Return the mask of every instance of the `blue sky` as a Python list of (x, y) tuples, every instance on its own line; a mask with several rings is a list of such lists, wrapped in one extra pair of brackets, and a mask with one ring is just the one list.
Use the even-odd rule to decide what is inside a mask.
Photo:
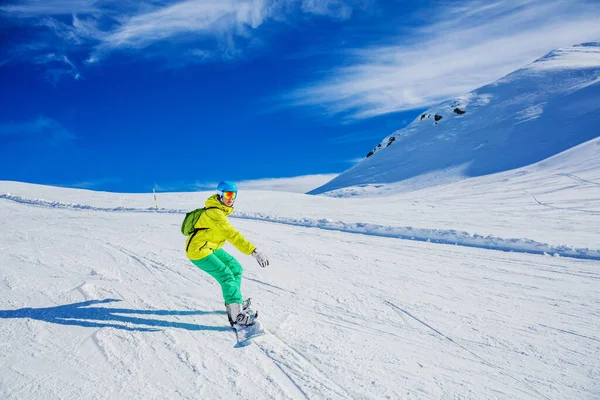
[(411, 122), (421, 111), (438, 102), (482, 86), (530, 62), (555, 48), (600, 38), (600, 8), (597, 1), (476, 1), (263, 0), (245, 1), (209, 0), (168, 1), (16, 0), (0, 4), (0, 179), (122, 192), (183, 191), (207, 188), (224, 179), (239, 181), (244, 188), (308, 191), (357, 163), (380, 139)]

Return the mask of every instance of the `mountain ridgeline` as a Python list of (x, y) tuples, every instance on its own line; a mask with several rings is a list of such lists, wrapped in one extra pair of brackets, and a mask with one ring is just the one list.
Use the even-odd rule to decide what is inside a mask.
[(310, 193), (345, 196), (360, 192), (355, 189), (390, 185), (401, 191), (408, 191), (518, 168), (533, 164), (600, 136), (600, 42), (592, 42), (556, 50), (528, 65), (492, 83), (459, 97), (446, 101), (418, 115), (412, 123), (386, 137), (368, 153), (366, 159)]

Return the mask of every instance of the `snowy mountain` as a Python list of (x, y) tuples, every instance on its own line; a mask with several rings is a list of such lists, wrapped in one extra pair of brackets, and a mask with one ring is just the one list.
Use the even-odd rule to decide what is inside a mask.
[(510, 170), (533, 164), (600, 136), (600, 42), (593, 42), (557, 50), (493, 83), (460, 97), (441, 103), (418, 116), (412, 123), (388, 136), (369, 153), (366, 159), (310, 193), (315, 194), (326, 193), (333, 196), (368, 194), (373, 185), (380, 189), (382, 184), (394, 191), (407, 191)]

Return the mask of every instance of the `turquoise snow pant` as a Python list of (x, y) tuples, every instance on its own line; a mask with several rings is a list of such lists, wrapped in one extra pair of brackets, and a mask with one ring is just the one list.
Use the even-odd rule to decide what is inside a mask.
[(217, 249), (211, 254), (199, 260), (190, 260), (193, 264), (213, 277), (221, 286), (222, 294), (226, 304), (239, 303), (243, 302), (241, 291), (242, 267), (237, 260), (223, 249)]

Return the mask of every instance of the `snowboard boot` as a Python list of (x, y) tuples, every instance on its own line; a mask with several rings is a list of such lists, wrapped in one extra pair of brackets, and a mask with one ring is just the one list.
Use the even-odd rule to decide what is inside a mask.
[(244, 310), (241, 303), (233, 303), (232, 304), (226, 305), (227, 313), (229, 321), (232, 327), (236, 324), (243, 326), (247, 326), (255, 324), (255, 320), (258, 316), (258, 313), (250, 310)]
[[(242, 311), (247, 311), (252, 314), (252, 309), (250, 309), (251, 303), (251, 298), (248, 298), (242, 302), (241, 305)], [(227, 311), (228, 317), (230, 324), (236, 323), (235, 322), (235, 318), (231, 319), (233, 318), (230, 315), (229, 308), (227, 304), (225, 304), (226, 309)]]
[[(250, 308), (251, 304), (251, 298), (247, 298), (246, 300), (243, 300), (242, 305), (242, 310), (246, 310)], [(227, 307), (227, 304), (224, 305)]]

